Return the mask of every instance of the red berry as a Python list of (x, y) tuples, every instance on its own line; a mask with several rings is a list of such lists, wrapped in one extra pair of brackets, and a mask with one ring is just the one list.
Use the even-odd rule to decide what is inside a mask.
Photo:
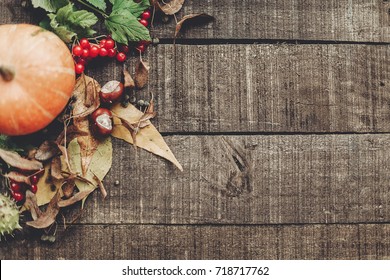
[(146, 43), (142, 42), (140, 42), (136, 48), (138, 50), (142, 53), (144, 53), (146, 50), (148, 45)]
[(36, 184), (32, 184), (30, 187), (30, 189), (34, 194), (37, 193), (38, 189), (38, 186)]
[(10, 186), (11, 191), (16, 192), (20, 192), (22, 191), (22, 187), (20, 183), (13, 181), (11, 181)]
[(76, 64), (75, 67), (75, 72), (78, 74), (82, 74), (84, 72), (85, 68), (85, 66), (81, 64)]
[(78, 58), (77, 60), (76, 58), (76, 63), (79, 64), (81, 64), (85, 66), (87, 64), (87, 60), (82, 58)]
[(15, 201), (19, 202), (23, 200), (25, 196), (24, 195), (23, 193), (19, 192), (12, 192), (11, 194)]
[(111, 39), (107, 39), (104, 45), (104, 46), (107, 50), (111, 49), (115, 47), (115, 41)]
[(102, 47), (101, 46), (99, 53), (100, 56), (103, 57), (107, 56), (108, 54), (108, 52), (106, 48)]
[(108, 39), (112, 39), (112, 35), (110, 34), (105, 37)]
[(127, 58), (125, 53), (121, 52), (119, 52), (116, 57), (119, 62), (124, 62), (126, 59)]
[(85, 58), (89, 57), (90, 53), (89, 49), (83, 49), (81, 57)]
[(146, 27), (149, 25), (148, 21), (144, 19), (140, 19), (139, 22)]
[(72, 51), (73, 53), (73, 55), (77, 56), (81, 56), (83, 51), (83, 48), (81, 46), (77, 45), (75, 46), (74, 46)]
[(99, 54), (100, 48), (97, 46), (95, 45), (91, 47), (89, 51), (89, 56), (92, 58), (94, 58), (98, 56)]
[(89, 49), (90, 47), (90, 43), (86, 38), (82, 38), (80, 41), (80, 46), (84, 49)]
[(30, 178), (31, 185), (32, 184), (34, 185), (38, 183), (39, 179), (40, 178), (36, 175), (34, 175), (31, 177)]
[(147, 20), (151, 17), (151, 15), (150, 11), (147, 10), (143, 12), (141, 16), (142, 19)]
[(99, 46), (101, 48), (105, 47), (105, 44), (107, 40), (105, 39), (104, 39), (100, 41)]
[(116, 56), (117, 52), (116, 49), (109, 49), (108, 52), (108, 57), (112, 57), (111, 58)]
[(129, 51), (129, 47), (125, 45), (121, 45), (123, 46), (120, 46), (120, 51), (124, 53), (128, 53)]

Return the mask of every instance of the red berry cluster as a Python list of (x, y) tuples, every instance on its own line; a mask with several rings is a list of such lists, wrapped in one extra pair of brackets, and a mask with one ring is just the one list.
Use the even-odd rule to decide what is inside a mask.
[(10, 180), (10, 188), (11, 194), (14, 200), (18, 202), (19, 202), (25, 199), (25, 194), (27, 190), (29, 190), (35, 194), (38, 190), (38, 186), (37, 185), (40, 178), (43, 174), (43, 172), (39, 172), (34, 174), (29, 177), (30, 181), (30, 184), (23, 183), (17, 182), (13, 180)]
[[(74, 57), (75, 61), (75, 71), (77, 74), (81, 74), (84, 72), (86, 64), (91, 60), (98, 57), (107, 57), (112, 58), (116, 57), (117, 61), (124, 62), (127, 58), (127, 54), (130, 50), (129, 46), (124, 45), (118, 46), (109, 34), (108, 36), (103, 36), (104, 39), (99, 40), (96, 38), (90, 39), (82, 38), (77, 45), (73, 46), (72, 53)], [(149, 21), (151, 14), (149, 10), (147, 10), (142, 13), (141, 18), (139, 22), (146, 27), (150, 26), (149, 25)], [(145, 52), (150, 42), (140, 41), (135, 48), (141, 53)], [(96, 43), (92, 43), (92, 41)]]

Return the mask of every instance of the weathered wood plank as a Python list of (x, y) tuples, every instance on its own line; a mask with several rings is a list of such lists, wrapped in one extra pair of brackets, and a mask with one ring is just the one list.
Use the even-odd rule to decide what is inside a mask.
[[(149, 87), (140, 95), (149, 97), (149, 92), (153, 92), (157, 100), (157, 125), (162, 132), (287, 132), (390, 132), (390, 70), (389, 66), (390, 50), (388, 46), (341, 45), (283, 45), (215, 45), (205, 46), (183, 45), (177, 46), (161, 45), (149, 52), (149, 59), (152, 69)], [(121, 77), (120, 69), (112, 63), (111, 70), (103, 73), (99, 71), (90, 72), (102, 82)], [(136, 58), (126, 64), (134, 68)]]
[[(390, 190), (389, 185), (390, 163), (390, 135), (385, 135), (326, 135), (234, 136), (181, 136), (167, 137), (167, 142), (171, 147), (184, 168), (183, 173), (175, 169), (172, 165), (157, 157), (140, 150), (136, 153), (133, 148), (122, 142), (115, 141), (115, 156), (112, 169), (105, 181), (108, 197), (103, 202), (98, 191), (86, 204), (81, 223), (202, 224), (281, 224), (390, 222)], [(116, 180), (120, 180), (120, 186), (113, 185)]]
[[(183, 9), (178, 16), (179, 20), (185, 14), (206, 12), (217, 17), (213, 24), (193, 26), (181, 35), (185, 38), (201, 38), (236, 39), (240, 38), (249, 39), (283, 39), (306, 40), (328, 40), (351, 41), (388, 42), (390, 38), (390, 18), (388, 11), (390, 4), (386, 1), (378, 0), (370, 1), (360, 0), (354, 1), (342, 0), (338, 1), (304, 0), (286, 0), (282, 1), (266, 0), (230, 0), (224, 1), (210, 0), (202, 1), (187, 1)], [(164, 26), (157, 24), (156, 35), (163, 37), (173, 37), (174, 21), (171, 25), (172, 30)]]
[(58, 237), (55, 244), (42, 243), (37, 240), (26, 240), (21, 236), (7, 242), (0, 242), (0, 259), (316, 259), (390, 259), (390, 225), (354, 224), (356, 225), (310, 225), (296, 226), (292, 225), (280, 226), (207, 226), (200, 227), (190, 226), (113, 225), (109, 226), (93, 225), (73, 227)]
[[(351, 1), (347, 0), (332, 1), (328, 0), (286, 0), (282, 1), (266, 0), (202, 0), (200, 1), (186, 1), (183, 9), (178, 15), (179, 20), (184, 14), (204, 12), (216, 16), (216, 21), (210, 24), (194, 26), (182, 33), (181, 37), (186, 38), (209, 39), (282, 39), (305, 40), (328, 40), (351, 41), (390, 42), (390, 17), (388, 13), (390, 6), (389, 1), (377, 0), (370, 1), (362, 0)], [(31, 11), (22, 8), (20, 3), (26, 1), (2, 0), (0, 4), (0, 24), (5, 23), (26, 21), (26, 19), (31, 20)], [(154, 35), (161, 38), (172, 38), (174, 31), (174, 19), (168, 24), (161, 24), (156, 20)]]

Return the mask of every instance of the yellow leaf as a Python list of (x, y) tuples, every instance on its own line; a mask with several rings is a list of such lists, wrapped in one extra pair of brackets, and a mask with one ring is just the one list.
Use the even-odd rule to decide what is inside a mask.
[[(151, 124), (140, 129), (136, 136), (136, 140), (137, 146), (148, 151), (164, 158), (176, 165), (179, 170), (183, 171), (181, 164), (177, 160), (172, 152), (157, 129)], [(130, 104), (127, 108), (123, 108), (120, 104), (113, 106), (112, 110), (114, 114), (124, 119), (130, 123), (137, 123), (143, 115), (143, 113)], [(133, 140), (131, 134), (127, 128), (120, 124), (120, 120), (114, 117), (115, 123), (114, 128), (112, 132), (112, 136), (123, 140), (133, 145)]]

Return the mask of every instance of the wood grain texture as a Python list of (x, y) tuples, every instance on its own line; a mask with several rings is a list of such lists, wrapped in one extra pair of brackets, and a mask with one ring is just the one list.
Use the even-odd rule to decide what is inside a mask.
[[(204, 0), (202, 1), (187, 1), (182, 10), (178, 15), (179, 20), (186, 14), (205, 12), (216, 17), (215, 22), (207, 25), (192, 26), (180, 36), (187, 38), (196, 38), (207, 39), (211, 38), (226, 39), (286, 39), (309, 40), (327, 40), (350, 41), (388, 42), (390, 38), (390, 17), (388, 13), (389, 5), (388, 1), (378, 0), (367, 1), (363, 0), (356, 0), (352, 1), (346, 0), (333, 1), (327, 0), (286, 0), (282, 1), (268, 0), (228, 0), (224, 1), (214, 0)], [(171, 25), (172, 30), (157, 23), (156, 35), (163, 37), (173, 37), (174, 21)]]
[[(197, 1), (186, 1), (182, 10), (177, 16), (179, 20), (185, 14), (205, 12), (216, 17), (216, 21), (206, 24), (197, 24), (183, 30), (179, 37), (193, 39), (252, 39), (256, 40), (267, 39), (294, 40), (329, 40), (367, 42), (390, 42), (390, 17), (388, 13), (389, 5), (388, 1), (378, 0), (356, 0), (352, 1), (348, 0), (333, 1), (329, 0), (285, 0), (281, 1), (269, 0), (201, 0)], [(0, 24), (15, 22), (30, 22), (38, 18), (32, 19), (32, 9), (22, 8), (22, 0), (1, 0), (0, 5)], [(175, 26), (173, 18), (166, 24), (161, 24), (161, 19), (156, 18), (153, 35), (160, 38), (173, 38)]]
[[(81, 222), (113, 224), (118, 223), (145, 224), (282, 224), (390, 222), (390, 190), (389, 186), (390, 162), (390, 135), (323, 135), (237, 136), (177, 136), (165, 138), (185, 170), (182, 174), (169, 163), (153, 155), (140, 150), (136, 154), (133, 148), (119, 141), (114, 142), (115, 157), (112, 170), (104, 181), (109, 195), (104, 202), (97, 191), (87, 203)], [(113, 186), (116, 180), (120, 180), (120, 186)]]
[[(254, 45), (176, 45), (160, 45), (149, 52), (148, 59), (152, 67), (149, 88), (135, 94), (137, 98), (149, 98), (149, 92), (153, 92), (157, 102), (157, 127), (163, 132), (291, 132), (390, 132), (390, 71), (388, 61), (390, 57), (390, 49), (386, 46), (344, 45)], [(122, 72), (112, 63), (110, 72), (103, 73), (93, 70), (89, 72), (102, 83), (114, 78), (120, 79)], [(135, 71), (136, 57), (127, 63), (130, 71)]]
[(390, 225), (353, 224), (355, 225), (305, 225), (297, 226), (293, 225), (279, 226), (205, 226), (201, 227), (189, 226), (114, 225), (110, 226), (95, 225), (74, 226), (64, 233), (59, 235), (55, 244), (40, 243), (39, 238), (26, 240), (21, 236), (6, 243), (0, 243), (0, 259), (192, 259), (316, 259), (390, 259)]

